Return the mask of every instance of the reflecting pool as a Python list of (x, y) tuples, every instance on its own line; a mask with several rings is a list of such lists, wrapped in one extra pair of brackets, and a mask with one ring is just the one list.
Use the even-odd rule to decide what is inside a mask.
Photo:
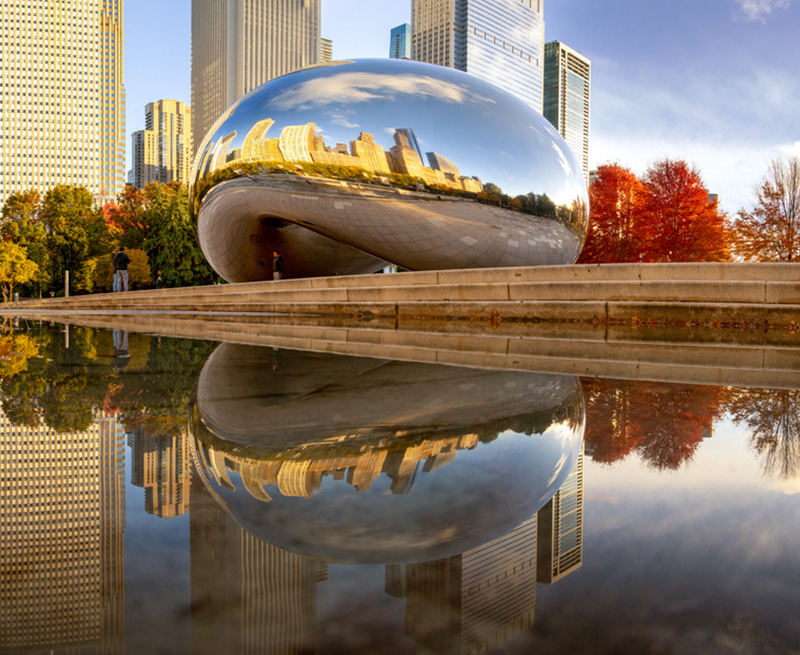
[(0, 653), (727, 653), (797, 653), (800, 642), (800, 553), (795, 540), (800, 512), (800, 390), (722, 387), (474, 368), (158, 336), (27, 321), (0, 333)]

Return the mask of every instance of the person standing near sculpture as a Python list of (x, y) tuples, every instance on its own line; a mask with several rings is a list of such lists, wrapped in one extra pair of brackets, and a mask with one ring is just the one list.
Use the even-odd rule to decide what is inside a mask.
[(117, 250), (111, 253), (110, 259), (112, 271), (112, 292), (116, 292), (118, 288), (118, 283), (117, 268), (115, 260), (117, 254)]
[(130, 258), (124, 251), (124, 247), (120, 247), (112, 258), (113, 263), (116, 271), (116, 291), (119, 292), (129, 290), (129, 280), (127, 267), (130, 262)]
[(283, 268), (283, 258), (278, 250), (273, 250), (273, 280), (280, 280), (282, 276)]

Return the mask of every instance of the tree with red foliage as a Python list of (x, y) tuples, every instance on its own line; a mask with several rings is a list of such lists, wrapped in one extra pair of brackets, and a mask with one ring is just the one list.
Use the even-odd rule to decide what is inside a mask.
[(642, 182), (632, 171), (617, 164), (606, 164), (599, 167), (594, 181), (589, 190), (591, 213), (591, 219), (586, 242), (578, 263), (634, 262), (639, 260), (639, 255), (642, 251), (641, 217), (647, 195), (647, 190)]
[(711, 199), (698, 171), (681, 160), (664, 159), (652, 165), (645, 174), (644, 183), (648, 192), (643, 215), (643, 251), (644, 261), (654, 262), (675, 261), (726, 261), (730, 259), (730, 235), (725, 214), (719, 210), (716, 200)]

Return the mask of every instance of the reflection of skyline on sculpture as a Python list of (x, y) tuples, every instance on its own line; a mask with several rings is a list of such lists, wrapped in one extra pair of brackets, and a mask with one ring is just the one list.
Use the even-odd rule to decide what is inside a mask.
[(316, 134), (317, 125), (313, 122), (302, 125), (290, 125), (283, 128), (278, 137), (267, 136), (276, 121), (266, 118), (256, 123), (246, 135), (240, 148), (233, 148), (226, 153), (225, 148), (215, 151), (215, 156), (206, 158), (202, 170), (209, 172), (225, 167), (246, 163), (266, 165), (271, 162), (328, 164), (334, 166), (359, 168), (376, 175), (379, 183), (387, 185), (391, 183), (390, 174), (407, 175), (423, 180), (430, 187), (439, 186), (453, 190), (477, 194), (484, 189), (480, 179), (461, 175), (458, 165), (437, 152), (425, 152), (429, 165), (425, 166), (414, 129), (408, 128), (396, 128), (392, 135), (393, 145), (387, 149), (376, 141), (375, 135), (363, 131), (348, 143), (326, 144), (324, 135)]
[(406, 60), (363, 60), (312, 67), (278, 78), (245, 96), (221, 116), (208, 135), (194, 163), (191, 200), (201, 246), (210, 264), (229, 281), (271, 279), (271, 250), (280, 249), (285, 263), (284, 277), (376, 272), (387, 261), (411, 270), (572, 263), (580, 252), (588, 220), (588, 200), (584, 178), (568, 146), (547, 121), (516, 97), (462, 72)]

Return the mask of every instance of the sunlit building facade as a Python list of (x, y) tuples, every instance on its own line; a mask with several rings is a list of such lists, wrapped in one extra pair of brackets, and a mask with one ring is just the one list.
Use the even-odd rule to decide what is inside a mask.
[(321, 38), (321, 45), (320, 60), (322, 63), (326, 63), (332, 61), (333, 57), (333, 43), (331, 39)]
[(589, 145), (591, 64), (587, 58), (565, 45), (557, 41), (545, 43), (544, 94), (544, 115), (563, 137), (581, 165), (585, 178), (589, 181)]
[(541, 113), (544, 60), (544, 25), (542, 0), (412, 0), (412, 59), (458, 69), (495, 84), (515, 94)]
[(132, 134), (132, 168), (129, 174), (129, 183), (141, 189), (150, 182), (169, 183), (175, 180), (187, 184), (191, 167), (192, 148), (191, 109), (185, 103), (174, 100), (161, 100), (146, 105), (145, 116), (145, 129)]
[(111, 201), (125, 185), (125, 94), (123, 84), (123, 0), (61, 0), (57, 2), (0, 0), (0, 193), (0, 206), (11, 193), (35, 188), (43, 193), (59, 184), (81, 185), (89, 189), (99, 203)]
[(199, 149), (212, 124), (240, 97), (271, 79), (321, 61), (320, 11), (322, 0), (192, 0), (192, 67), (191, 104), (193, 112), (193, 145)]
[(70, 648), (80, 649), (81, 653), (119, 653), (123, 652), (125, 499), (124, 492), (124, 431), (114, 418), (98, 413), (86, 431), (59, 432), (43, 423), (33, 427), (15, 425), (0, 411), (0, 591), (0, 652), (74, 652)]

